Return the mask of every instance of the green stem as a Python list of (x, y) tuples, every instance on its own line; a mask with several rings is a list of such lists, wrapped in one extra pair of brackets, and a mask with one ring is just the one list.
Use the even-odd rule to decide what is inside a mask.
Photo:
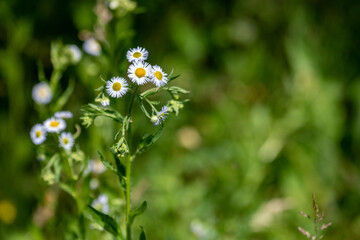
[(131, 226), (129, 222), (130, 221), (131, 201), (130, 176), (131, 178), (131, 157), (129, 154), (126, 164), (126, 234), (127, 240), (131, 240)]
[[(128, 128), (128, 133), (127, 135), (130, 152), (127, 159), (126, 164), (126, 238), (127, 240), (131, 240), (131, 224), (129, 223), (130, 219), (131, 205), (131, 164), (132, 160), (131, 153), (131, 121)], [(138, 91), (139, 86), (137, 85), (131, 98), (131, 99), (128, 112), (128, 114), (131, 120), (131, 115), (133, 104), (136, 95), (137, 89)]]
[(54, 94), (58, 83), (62, 75), (62, 71), (58, 69), (54, 69), (54, 70), (51, 75), (50, 82), (50, 87), (53, 93)]

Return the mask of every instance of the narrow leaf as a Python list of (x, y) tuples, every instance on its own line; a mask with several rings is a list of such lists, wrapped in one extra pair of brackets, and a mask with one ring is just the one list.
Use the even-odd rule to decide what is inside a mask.
[(117, 237), (119, 236), (121, 230), (118, 226), (118, 223), (112, 217), (101, 212), (92, 207), (93, 206), (88, 205), (88, 206), (85, 210), (85, 216), (92, 221), (98, 224), (102, 227), (108, 232)]
[(102, 163), (110, 170), (117, 174), (118, 174), (117, 170), (113, 165), (111, 162), (104, 158), (102, 154), (98, 151), (97, 152), (97, 153)]
[(136, 156), (141, 154), (145, 151), (153, 144), (159, 139), (163, 131), (164, 126), (162, 124), (161, 126), (156, 133), (148, 135), (144, 135), (140, 141), (138, 145), (137, 149), (135, 153)]
[(141, 231), (140, 235), (139, 240), (146, 240), (146, 236), (144, 230), (145, 229), (141, 226), (140, 225)]
[(145, 200), (139, 207), (134, 210), (133, 210), (130, 212), (129, 225), (131, 225), (136, 217), (140, 215), (145, 212), (145, 211), (147, 207), (147, 203)]

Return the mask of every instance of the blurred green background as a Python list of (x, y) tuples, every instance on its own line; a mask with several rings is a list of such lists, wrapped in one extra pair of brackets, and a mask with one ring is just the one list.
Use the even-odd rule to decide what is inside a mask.
[[(125, 49), (142, 45), (149, 51), (151, 62), (159, 64), (169, 73), (173, 67), (176, 74), (181, 74), (176, 84), (191, 91), (190, 100), (178, 117), (170, 117), (163, 135), (153, 148), (134, 163), (133, 199), (137, 203), (146, 198), (149, 209), (136, 222), (145, 227), (149, 239), (287, 239), (305, 239), (296, 227), (310, 228), (311, 224), (297, 212), (301, 210), (312, 214), (312, 192), (316, 193), (320, 209), (325, 212), (325, 219), (333, 223), (323, 239), (360, 239), (360, 93), (360, 1), (314, 0), (299, 1), (265, 0), (234, 1), (156, 0), (150, 1), (138, 0), (139, 12), (126, 22), (134, 32)], [(61, 227), (61, 221), (53, 217), (44, 227), (35, 224), (35, 213), (48, 192), (46, 184), (40, 179), (40, 165), (35, 156), (36, 152), (29, 136), (30, 129), (38, 120), (31, 94), (32, 86), (38, 82), (37, 62), (43, 63), (47, 74), (51, 72), (50, 43), (55, 40), (82, 45), (79, 35), (80, 30), (91, 30), (96, 18), (94, 11), (95, 1), (83, 0), (51, 0), (7, 1), (1, 0), (0, 6), (0, 239), (62, 239), (55, 234)], [(93, 101), (95, 87), (99, 86), (99, 76), (104, 69), (84, 62), (77, 68), (68, 68), (61, 83), (66, 86), (69, 76), (76, 76), (76, 90), (66, 108), (75, 114), (74, 122), (80, 123), (80, 106)], [(80, 145), (87, 155), (95, 156), (94, 148), (107, 136), (99, 131), (83, 129)], [(66, 198), (65, 204), (57, 206), (59, 212), (65, 212), (72, 207), (72, 199)], [(120, 61), (126, 62), (124, 49)]]

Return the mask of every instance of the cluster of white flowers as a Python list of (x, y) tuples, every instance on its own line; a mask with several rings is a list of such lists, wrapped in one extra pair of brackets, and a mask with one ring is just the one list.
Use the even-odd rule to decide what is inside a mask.
[[(167, 73), (164, 72), (160, 66), (156, 65), (152, 66), (145, 61), (148, 57), (148, 51), (144, 48), (138, 47), (129, 50), (126, 57), (131, 64), (128, 69), (128, 76), (130, 80), (138, 85), (142, 85), (148, 82), (152, 82), (156, 87), (161, 87), (167, 84), (168, 80)], [(114, 77), (106, 83), (106, 91), (110, 97), (119, 98), (125, 95), (128, 90), (128, 83), (124, 78), (120, 77)], [(155, 125), (158, 125), (165, 120), (168, 109), (165, 105), (161, 111), (152, 117), (151, 120)], [(108, 99), (100, 101), (102, 105), (106, 107), (110, 103)]]
[(32, 140), (35, 145), (39, 145), (43, 143), (46, 139), (48, 133), (53, 133), (60, 134), (58, 137), (59, 142), (59, 146), (67, 150), (71, 150), (74, 144), (74, 139), (71, 133), (67, 132), (62, 132), (66, 127), (66, 123), (64, 119), (68, 118), (72, 118), (72, 113), (68, 111), (61, 111), (55, 113), (53, 117), (48, 118), (43, 124), (35, 124), (31, 130), (30, 135)]
[[(142, 85), (148, 82), (152, 82), (155, 86), (160, 87), (166, 85), (168, 80), (167, 75), (162, 69), (162, 68), (156, 65), (152, 66), (145, 61), (148, 57), (148, 51), (144, 48), (139, 47), (131, 49), (127, 52), (127, 59), (131, 64), (128, 69), (128, 76), (131, 81), (139, 85)], [(106, 83), (106, 91), (111, 97), (115, 98), (119, 98), (125, 95), (128, 89), (128, 84), (124, 78), (120, 77), (114, 77)]]

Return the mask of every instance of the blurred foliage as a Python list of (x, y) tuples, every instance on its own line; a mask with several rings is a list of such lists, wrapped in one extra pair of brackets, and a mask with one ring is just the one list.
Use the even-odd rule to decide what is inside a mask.
[[(63, 75), (61, 86), (68, 86), (69, 76), (75, 76), (76, 88), (66, 108), (75, 114), (74, 120), (79, 123), (80, 107), (94, 99), (94, 88), (99, 87), (99, 74), (106, 72), (114, 74), (126, 68), (124, 54), (129, 47), (142, 46), (149, 50), (154, 63), (173, 67), (181, 76), (177, 81), (180, 86), (191, 90), (190, 101), (178, 121), (171, 121), (152, 151), (143, 155), (134, 164), (133, 200), (139, 205), (142, 198), (148, 201), (147, 212), (137, 220), (145, 227), (148, 239), (305, 239), (297, 229), (299, 225), (309, 229), (299, 211), (312, 212), (311, 193), (315, 192), (321, 209), (333, 224), (325, 235), (325, 239), (360, 239), (360, 174), (359, 170), (360, 118), (360, 84), (359, 80), (360, 48), (358, 42), (360, 31), (360, 3), (356, 1), (277, 1), (273, 0), (227, 1), (162, 0), (148, 1), (140, 0), (139, 9), (134, 21), (125, 14), (115, 36), (108, 36), (110, 44), (128, 36), (123, 36), (121, 29), (128, 28), (132, 40), (112, 54), (123, 58), (97, 59), (97, 63), (84, 58), (78, 68), (70, 67)], [(81, 30), (91, 31), (96, 20), (95, 1), (71, 0), (2, 1), (0, 6), (0, 239), (72, 239), (62, 233), (72, 227), (72, 216), (76, 215), (75, 202), (62, 190), (47, 187), (40, 177), (40, 164), (35, 157), (35, 152), (28, 131), (37, 120), (31, 95), (31, 88), (38, 80), (37, 62), (43, 63), (47, 77), (51, 72), (50, 43), (55, 40), (81, 45)], [(84, 130), (79, 140), (83, 150), (89, 156), (97, 159), (96, 150), (101, 146), (106, 150), (114, 135), (112, 123), (100, 118), (94, 124), (108, 126), (106, 132), (91, 128)], [(107, 173), (99, 178), (101, 184), (116, 188), (112, 175)], [(93, 229), (90, 239), (112, 239), (107, 235)], [(48, 214), (50, 208), (53, 212), (44, 223), (37, 219), (38, 213)]]

